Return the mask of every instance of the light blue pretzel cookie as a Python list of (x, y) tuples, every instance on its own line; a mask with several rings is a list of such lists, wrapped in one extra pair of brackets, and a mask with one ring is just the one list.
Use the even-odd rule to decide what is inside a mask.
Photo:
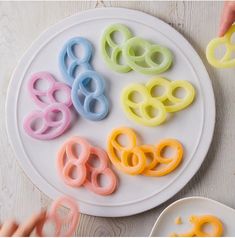
[[(73, 104), (78, 113), (80, 114), (87, 119), (94, 121), (96, 121), (104, 119), (107, 115), (109, 111), (109, 103), (105, 95), (104, 96), (105, 88), (105, 84), (103, 79), (97, 72), (90, 70), (89, 70), (80, 74), (75, 80), (72, 87), (71, 96)], [(98, 101), (98, 102), (101, 106), (101, 108), (97, 113), (94, 109), (94, 103)], [(95, 84), (95, 86), (96, 86), (94, 90), (90, 89), (89, 85), (90, 85), (92, 80)]]
[[(60, 53), (59, 59), (59, 63), (61, 71), (64, 77), (67, 84), (71, 86), (78, 75), (77, 70), (78, 68), (80, 71), (80, 67), (83, 71), (89, 70), (92, 70), (92, 66), (90, 64), (93, 48), (90, 42), (86, 39), (82, 37), (76, 37), (71, 39), (65, 44)], [(84, 54), (83, 56), (76, 55), (75, 48), (76, 45), (82, 46)]]

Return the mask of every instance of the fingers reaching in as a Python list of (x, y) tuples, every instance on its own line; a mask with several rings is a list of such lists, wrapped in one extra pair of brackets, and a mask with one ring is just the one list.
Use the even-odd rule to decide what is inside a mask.
[(46, 211), (42, 211), (39, 213), (35, 214), (29, 218), (26, 222), (20, 225), (16, 231), (15, 231), (13, 236), (21, 237), (25, 237), (30, 236), (30, 235), (33, 231), (37, 224), (42, 221), (45, 217), (46, 215)]
[(219, 33), (218, 32), (219, 37), (222, 37), (227, 31), (234, 22), (235, 20), (235, 2), (225, 2), (224, 5), (220, 22)]
[(9, 220), (7, 221), (1, 226), (0, 233), (0, 237), (8, 237), (13, 235), (17, 229), (18, 228), (18, 224), (13, 220)]

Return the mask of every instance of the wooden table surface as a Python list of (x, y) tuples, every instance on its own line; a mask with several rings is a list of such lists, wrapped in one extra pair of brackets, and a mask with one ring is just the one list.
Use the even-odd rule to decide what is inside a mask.
[(127, 2), (105, 1), (83, 1), (79, 2), (0, 2), (0, 128), (0, 151), (1, 155), (0, 172), (0, 221), (13, 216), (20, 220), (27, 218), (31, 213), (50, 204), (51, 200), (36, 188), (18, 165), (7, 137), (5, 122), (5, 101), (9, 80), (17, 62), (28, 47), (39, 35), (42, 31), (66, 17), (87, 9), (102, 7), (124, 7), (143, 11), (159, 18), (170, 24), (187, 38), (196, 50), (205, 64), (211, 79), (215, 93), (217, 116), (214, 137), (211, 147), (204, 163), (199, 171), (188, 184), (185, 188), (170, 200), (158, 207), (146, 212), (133, 216), (121, 218), (102, 218), (82, 215), (79, 227), (76, 233), (77, 236), (147, 236), (161, 211), (168, 205), (179, 198), (196, 195), (209, 197), (235, 208), (235, 191), (233, 191), (235, 183), (235, 148), (233, 139), (235, 138), (235, 69), (217, 70), (209, 66), (205, 58), (205, 48), (210, 39), (216, 36), (223, 2), (151, 2), (147, 1), (137, 2), (131, 1)]

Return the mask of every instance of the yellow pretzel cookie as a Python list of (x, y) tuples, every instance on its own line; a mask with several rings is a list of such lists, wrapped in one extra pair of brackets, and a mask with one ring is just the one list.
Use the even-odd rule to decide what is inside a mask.
[[(189, 220), (193, 225), (193, 226), (192, 230), (187, 233), (181, 234), (172, 233), (175, 235), (173, 236), (184, 237), (194, 237), (192, 236), (201, 237), (221, 237), (223, 234), (223, 225), (221, 221), (216, 217), (212, 215), (208, 215), (198, 216), (192, 215)], [(203, 231), (203, 226), (206, 224), (210, 224), (213, 228), (213, 230), (209, 233)]]
[[(155, 126), (159, 125), (165, 121), (166, 119), (166, 110), (162, 102), (157, 99), (152, 98), (149, 94), (148, 91), (144, 85), (138, 84), (134, 84), (124, 89), (121, 99), (123, 108), (127, 115), (130, 119), (135, 121), (139, 124), (141, 124), (147, 126)], [(135, 92), (141, 95), (142, 99), (142, 101), (140, 102), (136, 102), (132, 101), (131, 96)], [(156, 115), (151, 115), (150, 110), (150, 108), (156, 109), (159, 113)]]
[[(167, 93), (168, 100), (173, 104), (171, 105), (165, 105), (166, 111), (169, 112), (176, 112), (181, 110), (185, 108), (193, 102), (195, 96), (195, 92), (194, 88), (188, 81), (182, 80), (175, 80), (177, 81), (172, 81), (170, 84), (170, 89)], [(186, 92), (185, 96), (182, 98), (177, 97), (174, 95), (174, 91), (178, 88), (181, 88), (185, 90)]]
[[(155, 167), (146, 169), (143, 174), (149, 176), (158, 176), (158, 177), (167, 175), (168, 174), (175, 170), (179, 165), (181, 163), (183, 156), (183, 147), (180, 142), (174, 139), (164, 139), (166, 140), (162, 140), (156, 147), (156, 157), (158, 161), (158, 162)], [(167, 147), (171, 147), (175, 149), (176, 151), (174, 155), (170, 158), (166, 158), (162, 156), (162, 154), (163, 150)], [(165, 166), (161, 166), (159, 169), (158, 166), (160, 164), (165, 164)]]
[[(151, 97), (152, 97), (159, 100), (159, 101), (163, 102), (168, 99), (168, 95), (170, 90), (170, 85), (171, 81), (165, 78), (161, 77), (155, 77), (157, 78), (153, 78), (146, 83), (146, 88)], [(154, 92), (154, 89), (158, 87), (163, 87), (164, 91), (160, 95), (156, 95)]]
[[(227, 68), (234, 67), (235, 65), (235, 58), (232, 58), (232, 54), (235, 50), (235, 44), (233, 44), (231, 40), (232, 36), (232, 35), (235, 31), (235, 25), (232, 25), (225, 35), (222, 37), (216, 38), (211, 40), (208, 45), (206, 49), (206, 56), (209, 63), (213, 66), (219, 68)], [(215, 52), (215, 50), (220, 46), (225, 46), (226, 50), (226, 51), (223, 57), (219, 59), (219, 58), (216, 57)]]
[[(195, 92), (194, 88), (188, 81), (184, 80), (179, 80), (171, 81), (164, 78), (158, 77), (159, 78), (154, 78), (148, 82), (147, 81), (146, 87), (149, 93), (152, 97), (161, 101), (164, 105), (167, 112), (174, 112), (179, 111), (185, 108), (193, 102), (195, 96)], [(179, 88), (179, 89), (182, 88), (185, 92), (185, 96), (182, 98), (176, 97), (174, 94), (175, 90)], [(153, 89), (156, 87), (163, 87), (164, 89), (164, 93), (160, 95), (155, 96), (153, 93)], [(169, 105), (165, 103), (168, 100), (171, 104)]]
[[(129, 118), (133, 120), (139, 124), (147, 126), (157, 126), (161, 124), (166, 120), (167, 116), (167, 112), (175, 112), (181, 110), (185, 108), (193, 102), (195, 96), (195, 92), (194, 88), (188, 81), (182, 80), (170, 81), (164, 78), (158, 77), (151, 80), (144, 85), (140, 84), (132, 84), (125, 88), (122, 93), (121, 100), (124, 111)], [(174, 93), (178, 88), (182, 88), (186, 92), (184, 97), (182, 98), (175, 96)], [(164, 87), (164, 92), (160, 95), (155, 95), (154, 89), (159, 87)], [(133, 99), (133, 95), (136, 93), (139, 97), (138, 99)], [(153, 109), (158, 112), (154, 114), (152, 112)], [(166, 103), (167, 101), (171, 104)]]

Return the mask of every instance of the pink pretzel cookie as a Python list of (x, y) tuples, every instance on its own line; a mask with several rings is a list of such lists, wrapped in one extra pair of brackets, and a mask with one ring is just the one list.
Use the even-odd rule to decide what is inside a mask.
[[(79, 187), (84, 184), (85, 181), (87, 176), (86, 162), (88, 161), (89, 157), (90, 146), (88, 142), (84, 139), (79, 137), (75, 137), (71, 138), (67, 141), (65, 143), (61, 148), (58, 153), (57, 160), (57, 168), (61, 177), (66, 184), (73, 187)], [(79, 155), (76, 154), (74, 150), (76, 145), (79, 146), (81, 151)], [(73, 168), (74, 169), (76, 169), (76, 178), (72, 177)]]
[[(97, 167), (92, 166), (88, 160), (87, 167), (88, 171), (90, 174), (90, 179), (87, 178), (84, 185), (85, 187), (94, 192), (101, 195), (108, 195), (112, 193), (113, 193), (116, 188), (117, 184), (117, 179), (114, 173), (108, 166), (108, 164), (109, 160), (106, 152), (100, 148), (95, 147), (91, 147), (89, 160), (94, 159), (94, 158), (99, 160), (99, 166)], [(99, 180), (99, 176), (101, 175), (105, 176), (108, 181), (108, 184), (104, 186), (101, 186)]]
[[(32, 75), (28, 85), (28, 89), (31, 96), (35, 103), (41, 108), (48, 106), (48, 104), (56, 103), (60, 103), (64, 104), (69, 107), (72, 105), (71, 95), (71, 91), (70, 87), (63, 83), (58, 82), (57, 83), (55, 79), (50, 73), (46, 72), (40, 72)], [(36, 85), (41, 79), (41, 81), (45, 81), (50, 84), (49, 85), (48, 89), (44, 90), (36, 89)], [(55, 93), (60, 91), (66, 93), (66, 98), (65, 102), (61, 102), (56, 99), (55, 94)], [(43, 100), (43, 98), (47, 98), (47, 101)]]
[[(29, 115), (28, 114), (24, 120), (23, 125), (25, 132), (30, 136), (36, 139), (45, 140), (49, 140), (55, 138), (59, 136), (69, 127), (71, 120), (71, 113), (68, 107), (63, 104), (59, 103), (56, 103), (49, 105), (42, 111), (38, 110), (32, 111)], [(34, 128), (34, 124), (39, 120), (43, 121), (42, 122), (42, 125), (38, 128)], [(62, 116), (59, 120), (55, 120), (55, 119), (52, 115), (56, 116), (60, 112)]]
[[(57, 169), (60, 176), (64, 182), (68, 185), (72, 187), (78, 187), (83, 186), (95, 193), (101, 195), (108, 195), (113, 193), (116, 188), (117, 184), (117, 179), (113, 171), (109, 167), (109, 160), (107, 155), (105, 151), (100, 148), (91, 146), (86, 140), (80, 137), (73, 137), (65, 142), (59, 151), (57, 157)], [(106, 176), (107, 183), (104, 185), (100, 183), (99, 179), (100, 175)], [(99, 164), (97, 167), (92, 165), (92, 161), (98, 160)], [(80, 146), (80, 153), (75, 153), (76, 146)], [(76, 175), (72, 173), (76, 171)]]
[[(72, 104), (71, 95), (71, 89), (66, 84), (57, 82), (51, 74), (47, 72), (40, 72), (32, 75), (29, 81), (28, 88), (30, 94), (33, 100), (37, 106), (41, 108), (41, 110), (35, 110), (25, 117), (23, 124), (24, 129), (27, 134), (35, 139), (46, 140), (54, 139), (64, 133), (64, 132), (69, 126), (71, 122), (71, 113), (69, 108)], [(40, 80), (50, 85), (46, 90), (41, 90), (37, 88), (37, 84)], [(56, 97), (56, 92), (60, 92), (65, 93), (66, 97), (64, 102), (59, 101)], [(35, 128), (39, 120), (41, 124), (39, 128)], [(60, 113), (62, 118), (57, 119)]]
[[(44, 234), (43, 229), (45, 224), (50, 221), (54, 223), (55, 226), (54, 237), (59, 237), (57, 236), (63, 237), (67, 237), (71, 236), (75, 233), (79, 220), (79, 209), (75, 201), (72, 199), (68, 197), (60, 197), (52, 203), (51, 207), (49, 212), (47, 212), (45, 219), (40, 222), (36, 227), (36, 234), (41, 237), (44, 236), (48, 236)], [(69, 213), (66, 217), (62, 218), (59, 214), (58, 212), (59, 208), (64, 205), (69, 209)], [(63, 234), (62, 228), (65, 224), (69, 226), (69, 227)]]

